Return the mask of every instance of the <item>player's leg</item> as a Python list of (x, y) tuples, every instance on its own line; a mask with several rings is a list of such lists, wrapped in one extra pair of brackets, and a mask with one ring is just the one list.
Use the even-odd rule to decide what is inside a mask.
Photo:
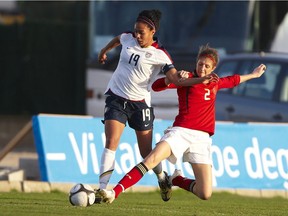
[[(133, 105), (134, 110), (131, 113), (131, 115), (128, 120), (130, 127), (135, 129), (136, 134), (138, 143), (139, 151), (143, 159), (152, 151), (152, 138), (153, 133), (152, 128), (153, 130), (154, 113), (152, 107), (148, 107), (146, 103), (140, 102), (134, 102)], [(160, 190), (163, 201), (167, 201), (170, 199), (172, 190), (169, 180), (168, 174), (162, 170), (162, 166), (161, 161), (157, 166), (153, 168), (153, 170), (157, 177)]]
[(111, 177), (115, 164), (115, 156), (117, 148), (127, 120), (127, 117), (124, 110), (125, 108), (125, 101), (122, 100), (114, 96), (108, 96), (106, 99), (105, 114), (104, 112), (105, 135), (106, 139), (105, 143), (105, 147), (102, 153), (101, 160), (99, 180), (99, 188), (96, 192), (96, 196), (95, 203), (101, 203), (101, 197), (97, 195), (100, 189), (105, 189)]
[[(153, 109), (152, 107), (148, 107), (146, 103), (144, 102), (134, 102), (133, 105), (134, 110), (131, 110), (131, 116), (129, 116), (128, 122), (130, 127), (134, 129), (136, 134), (139, 150), (142, 157), (143, 158), (144, 158), (152, 151), (153, 127), (153, 123), (155, 118)], [(165, 175), (164, 174), (162, 170), (162, 166), (160, 162), (153, 170), (155, 174), (156, 174), (158, 179), (163, 179)]]
[(99, 179), (99, 187), (100, 189), (104, 189), (106, 188), (111, 176), (114, 169), (115, 163), (115, 155), (120, 139), (121, 136), (125, 127), (126, 126), (122, 123), (115, 120), (106, 120), (105, 123), (105, 133), (106, 139), (105, 148), (103, 151), (101, 158), (100, 172)]
[(206, 200), (210, 198), (212, 194), (212, 174), (211, 165), (205, 164), (192, 164), (192, 168), (195, 176), (195, 179), (190, 179), (183, 176), (181, 171), (180, 170), (176, 170), (170, 178), (171, 184), (175, 186), (177, 186), (183, 189), (191, 192), (201, 199)]
[(102, 153), (101, 160), (99, 179), (99, 189), (95, 191), (95, 203), (99, 205), (102, 201), (102, 196), (99, 194), (102, 189), (106, 189), (106, 188), (108, 184), (115, 166), (115, 156), (119, 141), (122, 133), (124, 129), (125, 125), (115, 120), (106, 120), (105, 123), (105, 130), (106, 140), (105, 147)]
[[(153, 170), (156, 175), (158, 180), (158, 184), (160, 189), (161, 197), (163, 201), (167, 201), (171, 198), (172, 192), (172, 187), (169, 181), (169, 179), (168, 175), (162, 168), (162, 164), (160, 161), (160, 163), (156, 165), (153, 169)], [(144, 158), (152, 151), (152, 135), (153, 133), (151, 128), (149, 131), (136, 131), (136, 134), (139, 148), (141, 156)]]
[(212, 194), (212, 169), (211, 165), (207, 164), (192, 164), (192, 168), (196, 179), (194, 187), (192, 189), (192, 193), (193, 193), (198, 197), (201, 199), (206, 200), (210, 198)]
[[(152, 138), (153, 132), (151, 128), (150, 130), (146, 131), (136, 131), (136, 133), (139, 149), (141, 155), (144, 159), (152, 150)], [(160, 162), (157, 166), (153, 168), (153, 170), (156, 175), (158, 179), (158, 181), (164, 181), (166, 176), (162, 169), (162, 163)]]
[(128, 188), (132, 186), (138, 182), (148, 171), (152, 169), (163, 160), (170, 156), (171, 152), (170, 145), (166, 142), (165, 141), (158, 143), (156, 146), (144, 160), (129, 171), (119, 182), (113, 189), (114, 190), (105, 190), (105, 189), (100, 192), (103, 199), (103, 202), (110, 203)]
[(212, 161), (210, 152), (212, 140), (205, 132), (189, 130), (186, 134), (182, 133), (183, 136), (190, 139), (186, 139), (190, 144), (189, 151), (186, 151), (183, 155), (183, 162), (189, 162), (191, 165), (194, 173), (195, 179), (191, 179), (183, 177), (181, 173), (176, 170), (170, 179), (173, 185), (177, 186), (193, 193), (201, 199), (205, 200), (210, 198), (212, 193)]

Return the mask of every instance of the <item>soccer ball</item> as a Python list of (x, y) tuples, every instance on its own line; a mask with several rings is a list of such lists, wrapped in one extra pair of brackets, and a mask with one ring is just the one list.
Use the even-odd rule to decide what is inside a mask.
[(86, 207), (94, 204), (95, 198), (95, 193), (93, 189), (90, 185), (86, 184), (79, 183), (75, 185), (70, 189), (69, 198), (70, 203), (74, 206)]

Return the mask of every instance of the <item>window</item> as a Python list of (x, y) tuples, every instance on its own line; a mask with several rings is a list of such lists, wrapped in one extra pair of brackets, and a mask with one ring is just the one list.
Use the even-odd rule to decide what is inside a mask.
[[(235, 61), (228, 61), (230, 62), (226, 62), (221, 65), (218, 66), (217, 72), (216, 72), (219, 77), (231, 76), (232, 75), (235, 73), (238, 63)], [(227, 92), (230, 90), (226, 88), (224, 89), (219, 90), (222, 92)]]
[[(232, 92), (233, 95), (244, 96), (260, 99), (271, 100), (273, 99), (273, 95), (275, 90), (277, 81), (281, 70), (282, 70), (282, 64), (273, 62), (266, 62), (267, 69), (265, 73), (259, 78), (250, 80), (246, 82), (242, 83), (236, 87), (231, 89), (232, 90), (226, 89), (221, 89), (222, 92)], [(221, 64), (217, 70), (220, 77), (228, 76), (236, 73), (242, 75), (248, 74), (252, 72), (256, 67), (260, 65), (264, 61), (253, 60), (247, 59), (249, 60), (236, 60), (224, 62)], [(287, 75), (285, 80), (284, 80), (282, 93), (281, 94), (281, 101), (285, 101), (288, 102), (288, 70)]]
[(230, 62), (226, 62), (219, 66), (218, 71), (218, 73), (219, 77), (223, 77), (233, 75), (235, 73), (237, 65), (237, 62), (235, 61), (228, 61)]
[(251, 22), (250, 10), (254, 7), (254, 3), (247, 1), (171, 1), (164, 2), (160, 1), (92, 1), (91, 30), (90, 36), (91, 46), (96, 55), (106, 41), (110, 37), (118, 35), (125, 31), (132, 31), (138, 14), (142, 10), (156, 8), (161, 10), (163, 16), (160, 22), (161, 29), (155, 33), (156, 35), (164, 45), (169, 52), (175, 51), (175, 56), (178, 52), (190, 55), (198, 50), (200, 45), (209, 43), (214, 47), (225, 49), (228, 52), (233, 52), (250, 48), (245, 45), (249, 39), (248, 35)]
[(284, 76), (283, 83), (280, 94), (280, 101), (283, 102), (288, 102), (288, 67), (286, 70), (285, 78)]
[[(275, 87), (278, 75), (279, 75), (281, 69), (281, 65), (276, 63), (266, 63), (267, 69), (265, 73), (260, 78), (251, 80), (247, 82), (247, 86), (246, 88), (245, 95), (253, 97), (265, 99), (270, 100), (272, 100)], [(253, 68), (257, 67), (260, 63), (261, 62), (256, 62), (258, 63), (253, 65)]]
[[(272, 100), (273, 96), (274, 90), (275, 89), (278, 76), (281, 70), (281, 64), (277, 63), (265, 63), (267, 67), (267, 69), (265, 73), (259, 78), (250, 80), (241, 84), (237, 87), (233, 89), (233, 94), (238, 95), (246, 96), (256, 98), (270, 100)], [(254, 69), (255, 68), (261, 64), (260, 62), (256, 61), (252, 63), (253, 62), (249, 63), (248, 61), (243, 63), (240, 69), (241, 73), (239, 74), (246, 74), (251, 73)]]
[[(237, 73), (240, 75), (244, 75), (250, 73), (251, 63), (252, 65), (251, 61), (246, 60), (244, 61), (243, 61), (239, 70)], [(247, 83), (245, 82), (243, 83), (242, 83), (236, 87), (232, 89), (232, 94), (237, 95), (245, 95), (245, 91)]]

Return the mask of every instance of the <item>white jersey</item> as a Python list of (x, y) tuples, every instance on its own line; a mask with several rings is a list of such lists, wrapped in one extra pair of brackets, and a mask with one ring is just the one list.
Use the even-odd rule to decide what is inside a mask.
[(150, 46), (146, 48), (141, 48), (132, 33), (123, 33), (120, 37), (120, 41), (122, 48), (118, 65), (111, 79), (108, 84), (107, 89), (109, 89), (115, 94), (123, 98), (135, 101), (145, 100), (148, 106), (151, 106), (151, 85), (155, 80), (157, 75), (161, 72), (162, 68), (166, 65), (171, 65), (172, 61), (168, 55), (163, 48), (159, 47), (159, 43), (155, 42)]

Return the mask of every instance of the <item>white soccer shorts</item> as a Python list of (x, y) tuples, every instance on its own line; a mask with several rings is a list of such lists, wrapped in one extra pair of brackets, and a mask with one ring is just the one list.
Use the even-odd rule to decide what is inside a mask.
[(169, 144), (171, 148), (172, 154), (167, 160), (176, 165), (177, 160), (181, 159), (185, 162), (205, 164), (211, 164), (212, 166), (211, 149), (212, 140), (208, 133), (201, 131), (189, 129), (181, 127), (171, 127), (166, 130), (164, 135), (160, 141), (165, 141)]

